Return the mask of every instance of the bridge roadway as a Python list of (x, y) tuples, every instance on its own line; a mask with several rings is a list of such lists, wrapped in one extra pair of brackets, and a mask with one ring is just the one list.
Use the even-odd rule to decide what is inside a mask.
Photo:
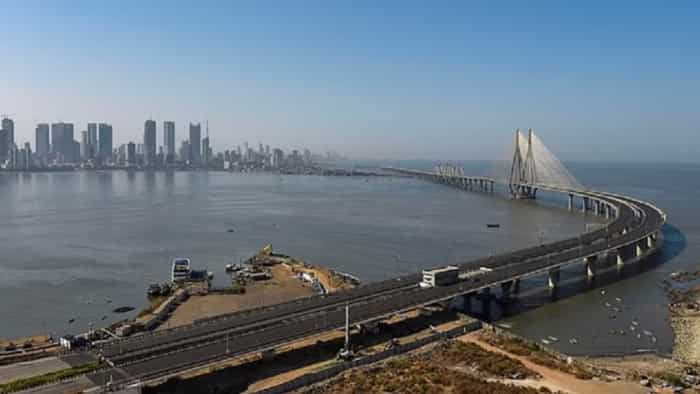
[[(349, 303), (352, 324), (359, 324), (393, 315), (402, 311), (449, 299), (520, 278), (545, 272), (571, 263), (575, 260), (634, 244), (657, 232), (665, 221), (665, 215), (650, 204), (606, 193), (575, 191), (593, 198), (602, 199), (616, 206), (617, 214), (612, 222), (605, 228), (589, 232), (577, 237), (469, 262), (460, 265), (461, 270), (466, 271), (485, 266), (494, 270), (481, 276), (479, 282), (465, 281), (452, 286), (424, 289), (417, 285), (421, 275), (415, 274), (363, 286), (353, 290), (321, 297), (314, 297), (234, 314), (154, 335), (148, 335), (111, 344), (102, 349), (103, 353), (126, 374), (122, 379), (135, 378), (148, 379), (221, 359), (277, 347), (282, 344), (320, 332), (341, 328), (344, 324), (344, 305)], [(102, 381), (98, 375), (92, 381)]]

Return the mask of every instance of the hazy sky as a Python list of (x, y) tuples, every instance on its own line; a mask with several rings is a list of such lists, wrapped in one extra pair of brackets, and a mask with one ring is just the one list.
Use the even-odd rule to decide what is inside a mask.
[(700, 161), (700, 2), (584, 1), (447, 2), (439, 1), (252, 1), (248, 2), (108, 1), (3, 1), (0, 11), (0, 112), (15, 118), (18, 142), (33, 141), (36, 122), (74, 121), (77, 137), (88, 121), (105, 121), (114, 124), (115, 142), (142, 141), (143, 121), (151, 116), (158, 121), (158, 145), (162, 145), (162, 120), (176, 120), (177, 141), (185, 139), (189, 120), (208, 120), (214, 148), (221, 149), (246, 141), (267, 143), (285, 148), (307, 146), (313, 150), (332, 149), (355, 157), (481, 159), (502, 156), (511, 142), (514, 127), (532, 127), (563, 160), (625, 160)]

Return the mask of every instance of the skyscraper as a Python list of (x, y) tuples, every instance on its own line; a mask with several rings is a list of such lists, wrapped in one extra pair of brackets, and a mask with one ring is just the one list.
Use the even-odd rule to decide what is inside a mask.
[(165, 163), (171, 163), (175, 161), (175, 123), (172, 121), (165, 121), (163, 125), (164, 140), (164, 144)]
[(206, 167), (209, 163), (211, 158), (210, 155), (210, 141), (208, 136), (202, 139), (202, 165)]
[(96, 123), (88, 123), (87, 127), (88, 135), (88, 148), (89, 146), (88, 157), (90, 159), (95, 159), (98, 153), (98, 145), (97, 130), (98, 128)]
[(37, 125), (35, 132), (35, 147), (37, 156), (41, 164), (44, 165), (48, 163), (48, 156), (50, 151), (49, 136), (49, 125), (45, 123), (41, 123)]
[(155, 161), (157, 149), (156, 140), (156, 122), (153, 120), (146, 120), (144, 126), (144, 135), (143, 139), (144, 153), (144, 161), (145, 165), (150, 166), (155, 166)]
[(9, 146), (11, 147), (15, 146), (14, 131), (14, 122), (11, 118), (4, 117), (2, 120), (1, 125), (2, 125), (0, 128), (7, 131), (8, 133), (7, 139), (8, 139)]
[(0, 164), (1, 164), (7, 160), (9, 156), (10, 151), (9, 146), (9, 134), (8, 130), (0, 129)]
[(104, 163), (111, 161), (112, 155), (113, 146), (112, 137), (112, 126), (103, 122), (98, 125), (99, 137), (99, 143), (98, 156), (101, 162)]
[(2, 131), (0, 134), (0, 161), (8, 160), (13, 147), (15, 146), (14, 141), (14, 123), (11, 119), (4, 117), (0, 124), (0, 130)]
[(195, 123), (197, 124), (190, 123), (189, 132), (190, 159), (191, 164), (200, 165), (202, 161), (201, 158), (201, 127), (200, 123)]
[(84, 129), (81, 133), (81, 140), (80, 151), (81, 159), (83, 160), (87, 160), (91, 157), (89, 157), (89, 152), (88, 131)]
[[(73, 163), (78, 161), (78, 157), (75, 157), (76, 151), (74, 144), (74, 127), (72, 123), (67, 123), (59, 122), (51, 125), (51, 146), (53, 155), (58, 162), (65, 163)], [(79, 154), (79, 147), (78, 149), (78, 156)]]
[(136, 144), (130, 141), (127, 145), (126, 159), (128, 164), (131, 166), (135, 165), (137, 163), (136, 152)]

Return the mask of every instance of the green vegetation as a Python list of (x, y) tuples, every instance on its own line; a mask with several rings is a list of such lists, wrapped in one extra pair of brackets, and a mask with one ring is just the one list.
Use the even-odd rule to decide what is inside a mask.
[(0, 384), (0, 394), (10, 393), (44, 385), (75, 377), (97, 370), (101, 366), (96, 362), (76, 367), (65, 369), (27, 378), (20, 379), (4, 384)]

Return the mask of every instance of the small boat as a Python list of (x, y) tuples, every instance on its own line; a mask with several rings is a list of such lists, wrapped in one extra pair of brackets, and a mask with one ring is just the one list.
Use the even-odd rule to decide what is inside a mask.
[(552, 342), (557, 342), (560, 340), (556, 337), (552, 336), (548, 336), (548, 339)]
[(541, 338), (541, 342), (544, 344), (549, 345), (551, 342), (548, 340), (543, 338), (542, 340)]
[(113, 313), (124, 313), (129, 312), (134, 310), (136, 308), (129, 306), (123, 306), (121, 307), (115, 308), (113, 311)]
[(605, 302), (605, 306), (606, 308), (610, 308), (611, 306), (611, 304), (607, 302)]
[(112, 300), (110, 298), (106, 298), (106, 300), (105, 300), (108, 304), (112, 303)]
[(105, 315), (103, 315), (101, 319), (102, 320), (104, 320), (108, 317)]
[(226, 231), (229, 233), (233, 233), (236, 231), (232, 228), (231, 228)]
[(578, 344), (578, 340), (575, 338), (570, 338), (569, 341), (570, 344), (574, 345)]
[(639, 325), (638, 321), (634, 320), (632, 321), (632, 325), (636, 326), (635, 327)]
[(625, 335), (625, 331), (622, 329), (621, 328), (618, 332), (620, 336), (621, 335), (623, 336)]
[(636, 330), (636, 326), (632, 325), (630, 325), (629, 328), (629, 330), (634, 331)]
[(615, 299), (618, 303), (622, 302), (622, 299), (618, 297), (615, 298)]
[(617, 313), (621, 312), (621, 309), (617, 307), (615, 307), (614, 306), (613, 311)]
[(652, 342), (655, 343), (657, 342), (657, 338), (654, 336), (652, 336), (651, 339)]
[(68, 320), (68, 323), (71, 324), (74, 322), (75, 322), (75, 318), (72, 318)]
[(487, 228), (500, 228), (500, 224), (498, 223), (487, 223)]
[(636, 337), (638, 338), (636, 339), (641, 339), (641, 334), (639, 333), (637, 333)]
[(643, 334), (647, 336), (652, 336), (653, 334), (653, 333), (647, 330), (645, 330), (644, 329)]
[(605, 295), (606, 294), (606, 290), (601, 290), (600, 293), (601, 295)]

